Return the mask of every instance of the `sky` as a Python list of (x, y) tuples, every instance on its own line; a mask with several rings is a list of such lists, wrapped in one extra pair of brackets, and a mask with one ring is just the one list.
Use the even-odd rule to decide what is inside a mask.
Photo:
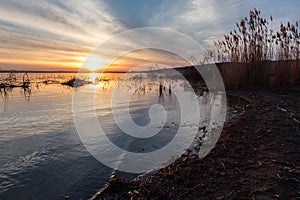
[[(185, 34), (198, 42), (205, 47), (211, 46), (215, 40), (220, 39), (231, 30), (235, 28), (235, 22), (248, 15), (250, 9), (256, 8), (261, 10), (263, 16), (268, 18), (271, 14), (275, 20), (271, 23), (277, 26), (281, 22), (300, 20), (299, 12), (300, 0), (288, 0), (284, 1), (278, 0), (229, 0), (225, 1), (215, 0), (130, 0), (51, 0), (0, 0), (0, 70), (72, 70), (84, 67), (97, 69), (108, 65), (108, 60), (115, 54), (110, 52), (120, 51), (120, 43), (134, 46), (141, 41), (139, 36), (124, 38), (115, 45), (111, 45), (108, 49), (102, 49), (102, 55), (94, 54), (97, 47), (117, 34), (136, 28), (150, 27), (167, 28)], [(128, 53), (117, 59), (110, 66), (110, 70), (126, 70), (137, 65), (142, 65), (148, 62), (159, 63), (167, 65), (184, 65), (180, 57), (171, 53), (158, 50), (141, 49)], [(168, 40), (156, 38), (161, 45), (167, 45)], [(154, 42), (149, 39), (148, 43)]]

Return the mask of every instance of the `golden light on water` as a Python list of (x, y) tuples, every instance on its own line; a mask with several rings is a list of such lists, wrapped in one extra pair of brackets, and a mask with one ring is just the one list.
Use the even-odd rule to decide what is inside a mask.
[(97, 73), (89, 73), (89, 80), (94, 82), (100, 75)]
[[(91, 89), (102, 89), (102, 90), (107, 88), (110, 84), (110, 82), (113, 78), (114, 76), (116, 79), (115, 75), (111, 74), (107, 74), (103, 75), (103, 73), (88, 73), (88, 80), (94, 84), (88, 84), (88, 88)], [(119, 76), (118, 74), (117, 76)]]

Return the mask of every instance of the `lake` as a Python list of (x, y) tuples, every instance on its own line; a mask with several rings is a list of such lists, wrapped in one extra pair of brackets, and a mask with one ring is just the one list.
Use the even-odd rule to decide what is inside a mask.
[[(200, 113), (201, 123), (206, 123), (207, 117), (213, 115), (206, 106), (223, 104), (222, 95), (212, 97), (208, 95), (196, 95), (188, 83), (177, 74), (173, 75), (167, 74), (132, 73), (126, 74), (79, 74), (79, 78), (90, 83), (81, 87), (73, 88), (59, 83), (72, 79), (76, 74), (64, 73), (38, 73), (28, 75), (31, 83), (29, 88), (0, 88), (0, 199), (63, 199), (67, 196), (77, 199), (87, 199), (100, 190), (111, 176), (117, 170), (125, 171), (116, 174), (129, 179), (137, 176), (131, 172), (150, 168), (159, 166), (172, 161), (191, 145), (195, 143), (195, 134), (199, 135), (199, 122), (196, 115)], [(171, 154), (162, 153), (158, 162), (151, 153), (163, 149), (163, 147), (173, 143)], [(104, 134), (98, 134), (99, 130), (90, 128), (90, 124), (95, 117)], [(23, 73), (17, 73), (14, 82), (19, 85), (23, 79)], [(1, 82), (7, 82), (8, 73), (1, 73), (0, 78)], [(201, 112), (195, 112), (195, 104), (199, 105)], [(183, 133), (177, 137), (178, 130)], [(138, 127), (132, 127), (133, 122)], [(148, 130), (139, 128), (145, 126)], [(119, 152), (115, 149), (125, 149)], [(104, 158), (103, 162), (98, 161)], [(151, 138), (148, 134), (153, 134)], [(183, 102), (184, 106), (180, 106)]]

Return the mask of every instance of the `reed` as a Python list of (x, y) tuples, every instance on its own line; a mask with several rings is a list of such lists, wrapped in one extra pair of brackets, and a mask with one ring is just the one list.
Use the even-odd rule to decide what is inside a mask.
[(270, 21), (266, 18), (262, 17), (260, 11), (256, 9), (249, 11), (249, 17), (244, 18), (238, 23), (236, 23), (236, 28), (228, 34), (225, 34), (223, 40), (219, 40), (214, 42), (215, 49), (213, 54), (218, 62), (247, 62), (245, 63), (258, 62), (264, 60), (299, 60), (299, 46), (300, 42), (299, 29), (299, 21), (292, 25), (289, 21), (285, 26), (282, 22), (279, 27), (279, 30), (275, 33), (269, 26), (273, 19), (270, 15)]
[(257, 87), (278, 87), (292, 85), (300, 83), (300, 64), (299, 59), (300, 53), (299, 44), (300, 46), (299, 21), (297, 21), (293, 24), (289, 22), (286, 24), (280, 23), (278, 30), (276, 31), (270, 28), (270, 24), (274, 21), (272, 15), (268, 19), (261, 16), (261, 11), (254, 9), (249, 11), (249, 16), (241, 19), (239, 23), (236, 23), (236, 28), (228, 34), (225, 34), (223, 40), (214, 41), (214, 49), (209, 51), (208, 50), (210, 58), (216, 62), (223, 77), (226, 88)]

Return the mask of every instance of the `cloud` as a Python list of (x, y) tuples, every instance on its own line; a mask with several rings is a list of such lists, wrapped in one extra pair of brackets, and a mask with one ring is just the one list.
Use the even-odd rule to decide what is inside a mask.
[(175, 2), (164, 2), (156, 13), (153, 13), (153, 18), (149, 19), (149, 24), (152, 26), (166, 27), (185, 33), (205, 46), (212, 45), (212, 41), (220, 38), (235, 26), (235, 22), (241, 20), (239, 19), (248, 14), (249, 10), (260, 5), (260, 1), (256, 0), (247, 0), (243, 1), (235, 0), (222, 1), (214, 0), (209, 1), (203, 0), (178, 0)]
[(87, 54), (100, 43), (104, 41), (113, 34), (125, 29), (113, 16), (106, 11), (105, 4), (98, 1), (89, 0), (83, 1), (72, 1), (68, 0), (60, 1), (36, 1), (30, 0), (26, 1), (16, 0), (4, 1), (6, 0), (0, 0), (0, 50), (2, 57), (1, 61), (5, 64), (5, 57), (8, 56), (7, 63), (13, 62), (14, 58), (16, 63), (20, 62), (24, 59), (33, 57), (40, 60), (41, 63), (48, 60), (56, 56), (58, 62), (63, 60), (62, 56), (72, 57), (75, 61), (77, 56), (83, 56), (82, 53)]
[[(200, 43), (205, 47), (211, 46), (213, 41), (222, 38), (224, 34), (235, 28), (235, 23), (248, 14), (249, 10), (255, 8), (262, 10), (262, 14), (267, 17), (273, 14), (274, 20), (273, 24), (277, 24), (281, 21), (292, 21), (299, 20), (298, 9), (300, 5), (300, 1), (294, 0), (285, 1), (273, 0), (260, 1), (256, 0), (229, 0), (225, 1), (213, 0), (174, 0), (170, 1), (160, 0), (143, 1), (137, 0), (128, 1), (118, 0), (111, 1), (97, 0), (42, 0), (38, 1), (30, 0), (0, 0), (0, 52), (1, 56), (0, 63), (2, 67), (14, 64), (21, 69), (23, 63), (30, 64), (30, 60), (38, 66), (44, 62), (45, 66), (59, 67), (63, 66), (72, 67), (79, 67), (84, 58), (97, 46), (115, 34), (131, 28), (148, 27), (156, 27), (169, 28), (184, 33)], [(128, 46), (135, 46), (147, 42), (156, 42), (168, 45), (168, 40), (157, 37), (157, 41), (140, 41), (139, 35), (118, 41), (108, 49), (102, 52), (104, 57), (111, 57)], [(139, 62), (144, 58), (134, 58), (129, 56), (133, 61)], [(156, 57), (150, 51), (146, 51), (151, 58)], [(160, 62), (163, 54), (159, 54)], [(134, 56), (139, 57), (135, 52)], [(168, 54), (165, 59), (169, 59)]]
[[(72, 1), (68, 0), (62, 1), (58, 4), (51, 1), (35, 1), (31, 0), (25, 1), (18, 0), (4, 1), (0, 1), (0, 18), (1, 20), (15, 25), (29, 28), (35, 31), (45, 33), (49, 35), (53, 34), (57, 36), (89, 41), (95, 39), (99, 39), (103, 35), (109, 35), (121, 30), (123, 28), (117, 23), (117, 20), (112, 17), (105, 11), (105, 7), (101, 4), (91, 0), (81, 1)], [(100, 30), (102, 34), (98, 34)], [(58, 5), (65, 5), (62, 7)]]

